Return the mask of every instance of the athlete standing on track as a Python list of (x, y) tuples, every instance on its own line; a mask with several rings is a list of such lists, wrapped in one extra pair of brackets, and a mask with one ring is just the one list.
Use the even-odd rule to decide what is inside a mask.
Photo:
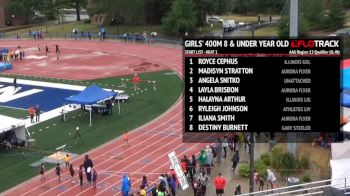
[(39, 172), (41, 176), (40, 181), (45, 181), (45, 175), (44, 177), (45, 169), (44, 165), (42, 162), (39, 169)]
[(79, 170), (78, 174), (79, 173), (80, 186), (84, 185), (83, 184), (83, 170), (82, 172), (83, 165), (80, 165)]
[(59, 182), (61, 182), (60, 176), (61, 174), (61, 170), (60, 165), (61, 164), (57, 163), (56, 168), (56, 174), (58, 177)]
[(46, 55), (48, 55), (49, 51), (49, 49), (47, 45), (46, 46)]
[(124, 140), (127, 145), (129, 145), (128, 140), (128, 132), (126, 131), (124, 135)]
[(70, 168), (69, 169), (71, 177), (72, 183), (74, 183), (74, 176), (75, 172), (73, 166), (73, 164), (70, 164)]
[(60, 54), (60, 52), (58, 44), (57, 43), (55, 47), (56, 49), (56, 54)]

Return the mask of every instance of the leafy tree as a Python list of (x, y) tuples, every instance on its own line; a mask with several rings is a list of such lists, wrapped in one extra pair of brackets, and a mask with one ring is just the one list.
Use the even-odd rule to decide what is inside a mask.
[(206, 25), (206, 16), (214, 14), (216, 5), (215, 1), (211, 0), (193, 0), (194, 5), (194, 10), (196, 10), (197, 16), (196, 16), (198, 20), (198, 25), (203, 26), (205, 23)]
[[(289, 12), (289, 3), (286, 3), (284, 6), (282, 13), (283, 13), (280, 20), (278, 24), (278, 35), (282, 37), (289, 37), (289, 25), (290, 21)], [(306, 36), (310, 28), (310, 26), (303, 13), (299, 11), (298, 24), (298, 35), (301, 36)]]
[(72, 8), (76, 10), (77, 20), (78, 21), (80, 21), (80, 14), (81, 8), (86, 8), (87, 6), (87, 0), (54, 0), (54, 2), (56, 9), (68, 8)]
[(11, 15), (13, 15), (16, 17), (22, 17), (25, 19), (25, 23), (27, 24), (32, 20), (34, 15), (33, 13), (37, 7), (39, 7), (43, 1), (44, 0), (13, 0), (8, 2), (10, 3), (7, 5), (7, 9)]
[(346, 18), (346, 17), (343, 4), (343, 0), (331, 0), (329, 7), (329, 11), (328, 16), (326, 22), (326, 27), (327, 27), (331, 30), (336, 30), (344, 26)]
[(171, 6), (171, 10), (168, 16), (163, 19), (163, 26), (164, 30), (170, 34), (178, 35), (187, 32), (192, 32), (195, 28), (198, 22), (198, 20), (195, 9), (195, 5), (193, 1), (194, 0), (175, 0)]
[(318, 29), (322, 28), (325, 18), (324, 13), (324, 9), (321, 1), (319, 0), (302, 0), (301, 2), (301, 6), (299, 6), (300, 12), (304, 14), (303, 15), (307, 21), (310, 26), (310, 29)]
[(348, 9), (350, 9), (350, 1), (348, 0), (343, 0), (344, 7)]
[(95, 0), (92, 8), (88, 9), (90, 15), (103, 13), (110, 17), (116, 18), (118, 23), (127, 22), (136, 24), (144, 22), (151, 24), (160, 24), (162, 19), (170, 10), (172, 0), (127, 0), (129, 1), (123, 0)]
[(233, 13), (246, 14), (254, 15), (257, 14), (269, 14), (280, 13), (280, 12), (284, 6), (289, 0), (232, 0), (232, 9)]

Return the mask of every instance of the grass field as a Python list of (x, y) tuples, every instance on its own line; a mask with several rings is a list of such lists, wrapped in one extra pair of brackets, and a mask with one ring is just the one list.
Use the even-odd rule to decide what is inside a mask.
[(18, 118), (18, 119), (22, 118), (26, 118), (28, 114), (29, 113), (25, 110), (11, 108), (5, 107), (0, 106), (0, 114), (5, 115), (11, 117)]
[(346, 27), (350, 27), (350, 10), (347, 10), (346, 13), (346, 20), (345, 25)]
[[(157, 90), (154, 92), (152, 84), (141, 84), (139, 88), (148, 88), (141, 94), (132, 96), (129, 101), (121, 104), (121, 114), (119, 115), (115, 107), (112, 115), (102, 116), (93, 116), (92, 121), (92, 127), (88, 126), (89, 122), (89, 118), (88, 114), (77, 110), (69, 114), (67, 122), (62, 122), (60, 117), (44, 122), (29, 128), (32, 138), (36, 139), (37, 144), (35, 150), (26, 149), (24, 155), (25, 159), (23, 161), (18, 150), (5, 151), (1, 151), (0, 156), (1, 161), (0, 166), (1, 173), (0, 178), (0, 191), (3, 191), (33, 176), (38, 174), (38, 168), (32, 168), (29, 165), (54, 152), (56, 147), (66, 144), (72, 146), (74, 131), (76, 126), (80, 126), (80, 132), (84, 144), (80, 146), (70, 147), (70, 152), (81, 154), (107, 142), (119, 136), (128, 130), (132, 130), (150, 121), (165, 112), (179, 97), (182, 91), (182, 84), (180, 78), (171, 71), (140, 74), (140, 78), (144, 80), (157, 80)], [(89, 81), (93, 83), (102, 84), (102, 87), (120, 84), (120, 77)], [(131, 95), (131, 88), (127, 88), (125, 91)], [(54, 165), (47, 165), (46, 168), (52, 168)], [(9, 110), (5, 114), (14, 112)], [(72, 81), (68, 83), (76, 83)]]
[[(277, 29), (277, 27), (263, 27), (265, 28), (257, 29), (254, 33), (254, 35), (258, 37), (265, 37), (278, 36)], [(252, 35), (251, 31), (245, 31), (244, 37), (245, 36), (250, 36)]]

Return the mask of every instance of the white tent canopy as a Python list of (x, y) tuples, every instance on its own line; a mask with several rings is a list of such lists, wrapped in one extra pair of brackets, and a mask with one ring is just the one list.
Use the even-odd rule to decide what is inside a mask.
[[(346, 159), (350, 158), (350, 141), (345, 141), (342, 143), (332, 143), (331, 146), (331, 159), (334, 160), (342, 159)], [(350, 167), (350, 163), (349, 161), (349, 165)]]
[[(343, 188), (345, 184), (345, 177), (350, 177), (350, 158), (346, 159), (342, 159), (334, 160), (330, 160), (330, 165), (332, 169), (332, 179), (334, 179), (331, 184), (332, 184), (333, 187), (338, 188)], [(349, 187), (349, 185), (346, 186)]]
[(11, 130), (14, 128), (15, 128), (15, 133), (17, 138), (25, 141), (26, 140), (25, 129), (25, 121), (10, 117), (6, 116), (0, 115), (0, 134)]
[(348, 122), (348, 123), (344, 125), (341, 129), (342, 131), (346, 132), (350, 132), (350, 122)]
[(345, 179), (344, 179), (346, 176), (348, 181), (350, 177), (350, 141), (345, 141), (342, 143), (332, 143), (331, 146), (331, 155), (332, 160), (330, 160), (330, 163), (332, 175), (332, 186), (336, 188), (344, 188), (345, 184)]

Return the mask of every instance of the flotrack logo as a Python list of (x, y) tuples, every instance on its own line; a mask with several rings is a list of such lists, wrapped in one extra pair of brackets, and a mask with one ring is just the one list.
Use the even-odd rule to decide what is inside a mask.
[(18, 92), (23, 88), (19, 87), (16, 89), (15, 90), (14, 86), (8, 86), (0, 85), (0, 103), (5, 103), (14, 100), (24, 97), (32, 95), (44, 91), (40, 89), (33, 89), (22, 92)]

